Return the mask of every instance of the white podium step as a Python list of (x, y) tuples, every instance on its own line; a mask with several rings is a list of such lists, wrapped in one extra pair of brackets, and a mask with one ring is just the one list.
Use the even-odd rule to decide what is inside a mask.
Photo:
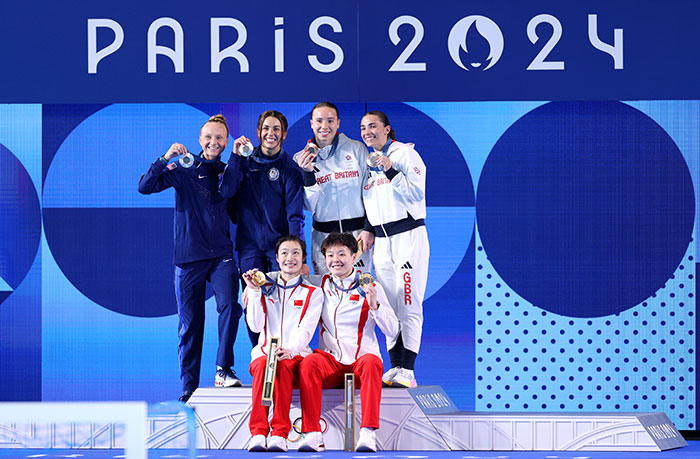
[(452, 450), (539, 451), (659, 451), (687, 446), (686, 442), (665, 413), (530, 413), (460, 412), (440, 386), (422, 386), (408, 391), (439, 434)]
[[(380, 428), (377, 432), (378, 447), (385, 450), (428, 451), (445, 450), (550, 451), (660, 451), (688, 445), (664, 413), (477, 413), (459, 412), (440, 386), (423, 386), (415, 389), (383, 388), (380, 415)], [(225, 389), (215, 388), (199, 388), (188, 402), (194, 408), (201, 432), (198, 436), (198, 449), (245, 449), (250, 438), (248, 426), (251, 402), (250, 387)], [(344, 398), (342, 389), (324, 390), (322, 408), (322, 426), (326, 426), (324, 437), (327, 449), (343, 450), (344, 441)], [(295, 449), (300, 437), (301, 427), (301, 414), (298, 391), (294, 391), (290, 416), (293, 428), (289, 435), (289, 448)], [(360, 396), (357, 390), (357, 426), (360, 426), (361, 410)]]
[[(201, 433), (198, 437), (197, 448), (208, 449), (245, 449), (250, 438), (248, 423), (251, 407), (251, 388), (198, 388), (188, 402), (194, 409)], [(380, 428), (377, 432), (378, 446), (384, 450), (449, 450), (448, 445), (436, 431), (406, 389), (383, 389), (380, 413)], [(332, 450), (342, 450), (344, 445), (344, 395), (341, 389), (323, 390), (321, 420), (326, 448)], [(288, 440), (290, 450), (295, 449), (300, 440), (301, 426), (301, 411), (298, 391), (294, 390), (290, 415), (292, 427)], [(357, 406), (356, 421), (358, 436), (361, 419), (361, 407), (359, 389), (356, 393)]]
[[(377, 432), (378, 447), (383, 450), (426, 451), (454, 450), (470, 451), (659, 451), (686, 446), (685, 441), (664, 413), (521, 413), (459, 412), (440, 386), (422, 386), (414, 389), (383, 389), (380, 413), (380, 428)], [(126, 441), (123, 424), (116, 422), (57, 423), (29, 422), (22, 417), (15, 422), (6, 415), (0, 423), (0, 448), (89, 449), (123, 449)], [(197, 449), (246, 449), (250, 438), (248, 425), (251, 407), (251, 387), (236, 388), (199, 388), (187, 403), (194, 408), (197, 425)], [(188, 445), (188, 424), (183, 414), (156, 414), (151, 410), (145, 425), (146, 447), (153, 449), (186, 449)], [(332, 450), (342, 450), (344, 445), (344, 395), (341, 389), (323, 390), (322, 423), (326, 447)], [(293, 427), (289, 435), (289, 450), (297, 449), (301, 430), (301, 412), (298, 393), (295, 389), (290, 414)], [(361, 415), (360, 395), (357, 390), (356, 424), (359, 430)]]

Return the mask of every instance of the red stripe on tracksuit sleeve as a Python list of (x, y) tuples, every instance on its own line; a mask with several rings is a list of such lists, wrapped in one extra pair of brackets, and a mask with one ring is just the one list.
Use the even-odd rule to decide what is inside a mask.
[(357, 350), (355, 356), (355, 360), (357, 360), (361, 347), (364, 330), (368, 317), (369, 313), (369, 305), (365, 297), (363, 302), (362, 307), (360, 314), (360, 318), (358, 324), (358, 339)]
[(314, 287), (306, 287), (308, 288), (308, 292), (304, 303), (304, 306), (300, 315), (299, 322), (303, 319), (306, 312), (310, 303), (310, 299), (314, 291)]
[(265, 317), (264, 327), (263, 331), (264, 335), (264, 341), (262, 347), (261, 345), (261, 350), (264, 355), (267, 355), (266, 351), (267, 347), (267, 339), (268, 321), (268, 317), (266, 305), (265, 296), (261, 294), (261, 301)]

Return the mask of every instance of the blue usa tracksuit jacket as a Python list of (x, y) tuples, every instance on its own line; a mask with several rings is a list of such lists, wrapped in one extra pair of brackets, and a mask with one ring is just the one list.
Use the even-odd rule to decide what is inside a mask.
[(240, 186), (236, 191), (233, 187), (237, 184), (235, 180), (224, 180), (221, 185), (221, 193), (225, 196), (233, 196), (229, 206), (229, 213), (236, 226), (236, 249), (239, 255), (240, 268), (242, 272), (255, 268), (265, 272), (274, 271), (280, 269), (276, 266), (274, 249), (277, 241), (280, 237), (291, 234), (303, 238), (303, 184), (301, 170), (288, 154), (283, 150), (272, 158), (265, 157), (258, 146), (250, 157), (241, 159), (240, 167), (241, 175)]
[(138, 187), (139, 192), (146, 194), (157, 193), (173, 186), (176, 192), (176, 204), (174, 222), (175, 249), (174, 253), (176, 297), (178, 302), (179, 326), (179, 358), (183, 390), (191, 392), (198, 388), (204, 327), (206, 281), (210, 282), (215, 292), (218, 314), (219, 345), (216, 364), (222, 367), (232, 367), (234, 362), (233, 350), (241, 309), (238, 303), (238, 271), (233, 260), (226, 200), (219, 191), (219, 182), (225, 175), (231, 187), (238, 187), (236, 180), (240, 181), (239, 164), (241, 158), (233, 154), (228, 166), (229, 170), (224, 174), (225, 164), (220, 161), (208, 163), (196, 163), (192, 168), (183, 168), (176, 162), (168, 166), (159, 157), (141, 178)]

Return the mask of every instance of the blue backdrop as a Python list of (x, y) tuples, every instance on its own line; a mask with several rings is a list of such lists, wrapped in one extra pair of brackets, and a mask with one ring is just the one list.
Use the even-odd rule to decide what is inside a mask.
[[(291, 125), (285, 148), (293, 154), (312, 136), (308, 122), (312, 105), (323, 98), (340, 102), (341, 132), (358, 139), (361, 114), (374, 108), (387, 112), (400, 140), (413, 142), (427, 165), (427, 225), (431, 246), (423, 345), (416, 367), (420, 384), (441, 384), (461, 409), (507, 411), (666, 411), (679, 428), (696, 429), (696, 185), (700, 172), (700, 109), (696, 62), (688, 52), (700, 38), (691, 20), (700, 10), (690, 2), (675, 2), (661, 10), (651, 2), (595, 3), (585, 7), (546, 2), (518, 5), (478, 2), (434, 6), (416, 2), (388, 3), (382, 14), (358, 15), (374, 4), (360, 1), (320, 8), (273, 2), (271, 9), (249, 4), (216, 6), (201, 12), (189, 4), (142, 5), (137, 15), (126, 2), (82, 3), (70, 11), (40, 2), (36, 33), (18, 42), (17, 14), (28, 14), (22, 5), (8, 5), (0, 19), (0, 64), (12, 69), (0, 90), (0, 126), (0, 366), (3, 400), (165, 400), (179, 396), (175, 305), (172, 282), (172, 238), (173, 192), (142, 197), (135, 186), (151, 162), (177, 140), (195, 152), (200, 125), (212, 114), (223, 113), (229, 121), (232, 139), (243, 133), (252, 138), (258, 114), (267, 108), (283, 111)], [(208, 300), (202, 385), (212, 384), (216, 342), (215, 304)], [(236, 369), (247, 383), (250, 344), (242, 329), (236, 344)], [(218, 72), (212, 69), (216, 54), (243, 37), (248, 72), (242, 71), (241, 56), (222, 58)], [(149, 73), (148, 29), (164, 24), (152, 44), (180, 50), (169, 57), (154, 52)], [(219, 22), (220, 42), (213, 48), (211, 32)]]

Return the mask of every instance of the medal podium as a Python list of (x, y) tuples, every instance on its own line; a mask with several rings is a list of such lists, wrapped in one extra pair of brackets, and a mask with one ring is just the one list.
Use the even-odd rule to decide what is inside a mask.
[[(383, 388), (380, 414), (380, 429), (376, 431), (378, 446), (381, 450), (432, 451), (444, 450), (545, 451), (659, 451), (686, 446), (685, 441), (664, 413), (518, 413), (460, 412), (440, 386), (421, 386), (414, 389)], [(187, 403), (194, 407), (200, 431), (197, 440), (197, 447), (201, 449), (245, 449), (250, 438), (248, 427), (251, 398), (249, 387), (228, 389), (199, 388)], [(326, 448), (330, 450), (343, 450), (345, 442), (344, 393), (342, 389), (328, 389), (323, 391), (321, 422)], [(290, 415), (292, 426), (288, 441), (290, 450), (295, 450), (301, 436), (301, 411), (298, 391), (294, 390)], [(357, 394), (356, 424), (360, 426), (362, 409), (358, 389)]]
[[(420, 386), (414, 389), (383, 388), (377, 444), (380, 450), (429, 451), (659, 451), (686, 446), (686, 442), (664, 413), (516, 413), (460, 412), (440, 386)], [(236, 388), (198, 388), (187, 403), (194, 409), (197, 427), (196, 449), (246, 450), (251, 436), (248, 424), (251, 408), (251, 386)], [(36, 448), (123, 449), (126, 442), (124, 426), (116, 422), (102, 422), (40, 425), (36, 422), (13, 423), (9, 418), (0, 422), (0, 445), (5, 448)], [(188, 449), (188, 423), (183, 413), (167, 413), (149, 410), (145, 428), (146, 447), (152, 449)], [(343, 451), (345, 443), (345, 395), (343, 389), (323, 390), (321, 419), (326, 449)], [(290, 451), (295, 450), (301, 438), (301, 412), (298, 390), (294, 390), (290, 413), (292, 428), (288, 442)], [(355, 425), (360, 426), (362, 408), (358, 389), (356, 390)]]

